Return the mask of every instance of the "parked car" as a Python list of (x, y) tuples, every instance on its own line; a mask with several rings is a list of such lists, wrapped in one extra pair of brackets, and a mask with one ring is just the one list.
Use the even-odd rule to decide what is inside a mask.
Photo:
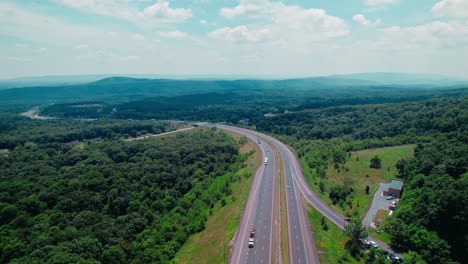
[(394, 197), (390, 195), (390, 196), (385, 197), (387, 198), (385, 199), (390, 200), (394, 199)]

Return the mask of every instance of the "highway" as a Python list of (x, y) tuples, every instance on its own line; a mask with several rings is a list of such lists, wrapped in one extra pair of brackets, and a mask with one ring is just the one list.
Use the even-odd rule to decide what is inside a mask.
[[(268, 144), (259, 144), (262, 154), (261, 164), (254, 177), (250, 192), (246, 204), (238, 229), (235, 235), (233, 247), (230, 257), (230, 263), (236, 263), (240, 264), (249, 263), (255, 264), (272, 263), (273, 256), (277, 253), (274, 247), (276, 237), (276, 230), (274, 222), (276, 218), (273, 209), (276, 201), (274, 189), (277, 182), (275, 175), (276, 163), (273, 155), (273, 151)], [(256, 229), (254, 248), (248, 248), (249, 233), (251, 229)], [(248, 133), (240, 133), (237, 129), (229, 127), (223, 127), (223, 129), (232, 131), (243, 135), (257, 143), (257, 138)], [(268, 165), (263, 164), (266, 156), (268, 159)]]
[[(274, 168), (278, 166), (275, 162), (273, 155), (273, 150), (264, 141), (269, 139), (264, 135), (253, 131), (222, 125), (216, 125), (222, 129), (232, 131), (245, 136), (255, 141), (259, 139), (265, 143), (259, 144), (262, 150), (262, 154), (268, 156), (269, 164), (264, 167), (263, 171), (258, 172), (259, 179), (255, 178), (238, 231), (234, 244), (230, 263), (272, 263), (271, 260), (271, 254), (275, 254), (274, 249), (264, 250), (268, 243), (272, 244), (272, 240), (276, 239), (275, 244), (279, 245), (280, 241), (273, 234), (280, 231), (278, 229), (272, 230), (276, 225), (268, 221), (274, 219), (272, 208), (274, 197), (269, 192), (273, 192), (273, 186), (277, 180), (273, 180)], [(289, 263), (319, 263), (318, 256), (312, 239), (312, 235), (307, 215), (304, 206), (301, 193), (297, 190), (293, 177), (294, 173), (292, 160), (286, 154), (285, 150), (278, 148), (283, 162), (283, 167), (286, 184), (285, 188), (286, 196), (286, 201), (287, 223), (280, 223), (284, 227), (286, 224), (288, 231)], [(252, 250), (247, 248), (248, 234), (252, 221), (257, 232), (255, 246)], [(270, 254), (269, 262), (263, 262), (267, 258), (266, 254)], [(270, 199), (272, 200), (265, 203), (262, 199)], [(280, 263), (281, 259), (278, 257), (275, 262)], [(257, 204), (256, 209), (254, 208), (255, 200), (257, 200)], [(269, 231), (269, 234), (263, 233)], [(276, 221), (280, 221), (276, 217)], [(270, 241), (266, 241), (269, 237)]]
[[(344, 230), (347, 224), (342, 215), (337, 212), (315, 194), (310, 188), (305, 179), (301, 169), (300, 162), (288, 146), (280, 141), (274, 138), (256, 131), (224, 125), (215, 125), (219, 128), (232, 131), (243, 135), (253, 140), (259, 138), (270, 143), (276, 147), (280, 153), (282, 158), (287, 191), (286, 191), (287, 227), (288, 231), (289, 263), (320, 263), (311, 232), (306, 212), (302, 202), (304, 200), (312, 206), (337, 226)], [(369, 235), (368, 239), (375, 241), (380, 248), (390, 252), (392, 252), (389, 246)], [(235, 257), (239, 254), (247, 254), (236, 251), (239, 241), (236, 240), (232, 256)], [(248, 230), (242, 230), (243, 222), (239, 228), (240, 236), (244, 231), (247, 235)], [(239, 258), (233, 258), (230, 263), (244, 263), (242, 262), (236, 262)], [(249, 262), (255, 259), (248, 258), (246, 263), (261, 263), (259, 262)], [(244, 216), (250, 214), (246, 205), (246, 211), (244, 211)], [(249, 236), (241, 239), (246, 244)], [(268, 144), (262, 144), (262, 151), (264, 151), (263, 147)], [(253, 184), (252, 186), (258, 188), (258, 185)], [(264, 190), (272, 190), (268, 188)]]

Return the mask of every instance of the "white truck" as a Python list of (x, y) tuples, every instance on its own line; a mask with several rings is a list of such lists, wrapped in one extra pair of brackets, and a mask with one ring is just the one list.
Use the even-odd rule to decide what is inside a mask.
[(265, 157), (265, 158), (264, 162), (266, 166), (268, 163), (268, 157)]
[(248, 245), (249, 248), (253, 248), (254, 246), (255, 230), (256, 229), (251, 229), (249, 238)]

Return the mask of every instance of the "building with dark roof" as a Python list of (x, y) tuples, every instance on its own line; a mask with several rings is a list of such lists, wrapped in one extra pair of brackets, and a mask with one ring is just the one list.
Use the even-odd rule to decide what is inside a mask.
[(386, 193), (386, 195), (388, 195), (392, 196), (396, 198), (400, 198), (403, 190), (403, 183), (402, 181), (392, 180)]

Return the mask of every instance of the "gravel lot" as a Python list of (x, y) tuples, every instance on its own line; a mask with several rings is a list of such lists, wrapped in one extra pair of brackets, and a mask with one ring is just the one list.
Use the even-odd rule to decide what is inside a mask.
[(371, 205), (368, 211), (363, 220), (363, 224), (368, 228), (372, 220), (376, 214), (378, 210), (382, 209), (387, 210), (389, 210), (389, 204), (390, 206), (393, 200), (388, 200), (387, 201), (386, 196), (382, 196), (383, 191), (388, 189), (389, 183), (379, 183), (379, 189), (375, 192), (373, 200)]

